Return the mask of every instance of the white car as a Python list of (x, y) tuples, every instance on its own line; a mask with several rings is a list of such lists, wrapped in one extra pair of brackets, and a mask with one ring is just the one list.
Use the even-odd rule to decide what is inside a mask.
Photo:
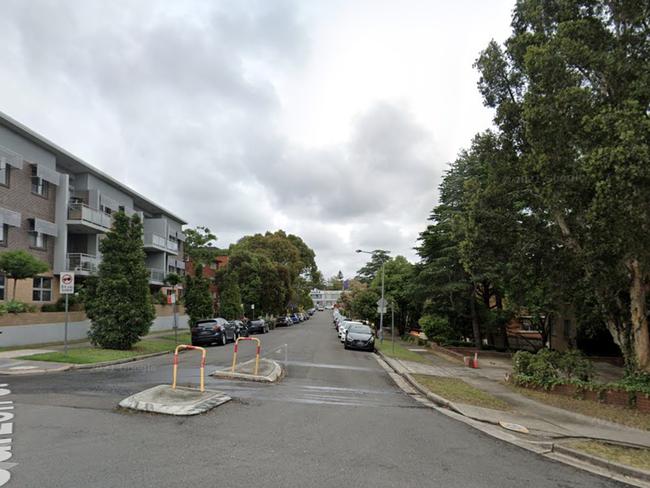
[(362, 322), (345, 320), (340, 325), (338, 329), (338, 335), (341, 342), (345, 342), (345, 337), (347, 333), (348, 328), (353, 325), (364, 325), (361, 323)]

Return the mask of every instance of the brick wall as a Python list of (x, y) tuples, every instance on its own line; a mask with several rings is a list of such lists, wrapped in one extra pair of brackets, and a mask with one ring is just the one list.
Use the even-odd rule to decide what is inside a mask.
[[(25, 250), (34, 256), (48, 263), (51, 269), (53, 266), (55, 237), (47, 236), (47, 250), (32, 248), (31, 244), (28, 218), (40, 218), (51, 222), (55, 221), (56, 186), (49, 183), (47, 197), (42, 197), (31, 192), (31, 165), (26, 161), (22, 170), (10, 166), (9, 179), (9, 186), (0, 185), (0, 207), (21, 213), (21, 227), (8, 227), (6, 247), (0, 247), (0, 252), (11, 250)], [(16, 299), (28, 303), (32, 303), (33, 282), (31, 279), (18, 281), (16, 288)], [(5, 300), (11, 299), (13, 290), (13, 280), (6, 279)], [(58, 277), (52, 280), (52, 303), (58, 299)], [(53, 277), (52, 273), (48, 272), (43, 275)], [(42, 302), (33, 302), (37, 306)]]
[(47, 236), (48, 244), (47, 250), (34, 249), (30, 245), (29, 218), (40, 218), (51, 222), (55, 221), (56, 186), (49, 184), (47, 199), (31, 192), (31, 165), (26, 161), (22, 170), (11, 167), (9, 175), (9, 188), (0, 184), (0, 206), (21, 213), (21, 227), (8, 227), (7, 244), (6, 248), (0, 248), (0, 251), (24, 249), (36, 257), (47, 262), (52, 268), (54, 253), (54, 237)]

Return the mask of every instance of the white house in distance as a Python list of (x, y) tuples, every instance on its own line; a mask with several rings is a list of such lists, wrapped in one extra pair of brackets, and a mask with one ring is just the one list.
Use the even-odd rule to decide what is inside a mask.
[(342, 290), (325, 290), (313, 289), (310, 294), (315, 306), (322, 306), (326, 308), (332, 308), (336, 304), (340, 297), (343, 292)]

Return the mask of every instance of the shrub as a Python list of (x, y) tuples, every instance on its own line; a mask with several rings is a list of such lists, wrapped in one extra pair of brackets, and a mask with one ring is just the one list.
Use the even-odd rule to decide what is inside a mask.
[(168, 301), (168, 298), (166, 293), (165, 293), (161, 290), (159, 290), (159, 291), (153, 294), (152, 293), (152, 297), (153, 303), (161, 305), (167, 305)]
[(55, 302), (54, 304), (45, 304), (41, 306), (41, 312), (57, 312), (59, 311), (58, 306)]
[(456, 335), (450, 326), (447, 318), (436, 315), (427, 314), (421, 317), (419, 321), (419, 325), (426, 335), (431, 340), (438, 343), (443, 343), (456, 338)]
[(577, 383), (590, 381), (593, 376), (593, 365), (580, 351), (574, 350), (563, 353), (547, 349), (543, 349), (534, 354), (524, 351), (518, 351), (513, 357), (513, 368), (515, 381), (521, 383), (528, 383), (545, 388), (549, 388), (557, 384), (570, 382)]
[(7, 309), (5, 304), (1, 303), (0, 304), (0, 315), (3, 315), (7, 313)]
[(36, 311), (36, 307), (32, 305), (26, 304), (26, 303), (14, 300), (10, 300), (5, 305), (7, 313), (16, 313), (14, 314), (21, 313), (32, 312)]

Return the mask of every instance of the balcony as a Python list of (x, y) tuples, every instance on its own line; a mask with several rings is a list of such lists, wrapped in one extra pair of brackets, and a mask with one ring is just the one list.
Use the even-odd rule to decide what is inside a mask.
[(164, 270), (160, 269), (152, 268), (148, 268), (149, 274), (150, 274), (149, 281), (152, 284), (164, 284), (165, 274)]
[(112, 228), (112, 217), (106, 213), (93, 209), (82, 203), (71, 203), (68, 208), (67, 224), (69, 225), (71, 231), (75, 233), (104, 233)]
[(144, 248), (150, 250), (164, 251), (173, 254), (178, 254), (178, 243), (167, 239), (157, 234), (153, 233), (144, 233)]
[(70, 253), (66, 255), (66, 269), (82, 275), (89, 275), (97, 273), (101, 259), (97, 256), (83, 253)]
[(144, 249), (150, 249), (162, 251), (167, 251), (167, 240), (163, 237), (154, 233), (145, 233), (143, 238), (144, 238)]

